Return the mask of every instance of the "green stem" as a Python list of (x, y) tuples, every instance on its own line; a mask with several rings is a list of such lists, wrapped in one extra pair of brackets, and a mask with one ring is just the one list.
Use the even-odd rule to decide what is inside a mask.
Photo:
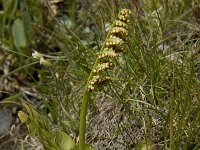
[(86, 124), (86, 120), (87, 110), (88, 102), (90, 95), (90, 94), (87, 90), (87, 88), (84, 94), (81, 108), (80, 118), (80, 122), (79, 135), (79, 150), (84, 150), (85, 148), (85, 138)]
[[(85, 140), (86, 124), (86, 120), (87, 112), (88, 102), (90, 98), (91, 92), (88, 91), (87, 88), (94, 75), (94, 72), (93, 71), (99, 63), (100, 61), (101, 60), (97, 58), (92, 70), (87, 81), (86, 88), (85, 86), (85, 91), (83, 97), (81, 108), (80, 116), (80, 120), (79, 135), (79, 150), (85, 150)], [(104, 49), (106, 45), (106, 41), (109, 37), (110, 36), (110, 32), (109, 32), (100, 51), (100, 53)], [(113, 27), (112, 25), (111, 29)]]
[[(93, 71), (91, 71), (91, 72), (86, 85), (84, 94), (81, 107), (80, 118), (79, 136), (79, 150), (85, 150), (85, 140), (86, 124), (86, 120), (87, 112), (88, 102), (90, 98), (91, 92), (88, 91), (87, 88), (94, 75)], [(97, 58), (95, 63), (93, 67), (93, 69), (98, 65), (99, 61), (99, 59)]]

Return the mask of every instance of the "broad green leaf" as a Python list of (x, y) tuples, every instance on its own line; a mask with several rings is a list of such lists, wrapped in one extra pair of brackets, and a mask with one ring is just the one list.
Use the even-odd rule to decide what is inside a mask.
[[(27, 122), (29, 126), (29, 122), (33, 122), (36, 126), (41, 127), (39, 126), (43, 125), (42, 127), (42, 129), (44, 125), (45, 126), (46, 121), (42, 118), (39, 114), (33, 107), (31, 104), (27, 105), (27, 104), (22, 102), (23, 108), (24, 106), (27, 111), (29, 116), (29, 120)], [(40, 121), (42, 124), (39, 124)]]
[(71, 138), (71, 137), (62, 131), (56, 131), (56, 142), (60, 148), (60, 150), (71, 150), (73, 147), (74, 149), (75, 143)]
[(27, 123), (28, 129), (30, 136), (34, 138), (36, 136), (37, 130), (36, 126), (34, 122), (29, 122), (31, 123)]
[(27, 114), (22, 111), (19, 111), (18, 114), (18, 116), (21, 122), (23, 123), (27, 122), (28, 116)]
[(33, 116), (31, 112), (32, 112), (31, 109), (26, 103), (22, 102), (22, 106), (26, 109), (29, 115), (29, 116), (33, 118)]
[(20, 48), (22, 48), (26, 47), (27, 43), (27, 42), (24, 31), (24, 26), (22, 20), (21, 22), (21, 18), (20, 20), (19, 18), (15, 20), (12, 26), (12, 30), (14, 41), (14, 43), (18, 50), (20, 50)]
[(27, 6), (26, 0), (21, 0), (20, 2), (20, 6), (21, 16), (24, 27), (25, 34), (28, 42), (28, 44), (31, 40), (32, 31), (31, 20), (30, 14)]

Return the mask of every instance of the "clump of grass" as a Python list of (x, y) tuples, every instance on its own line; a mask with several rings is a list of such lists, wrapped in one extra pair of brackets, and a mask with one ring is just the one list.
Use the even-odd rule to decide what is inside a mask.
[[(199, 38), (194, 21), (191, 14), (192, 1), (185, 2), (181, 1), (169, 1), (169, 3), (162, 1), (145, 1), (137, 4), (142, 13), (138, 15), (135, 10), (131, 23), (131, 28), (127, 29), (127, 20), (120, 13), (117, 21), (113, 23), (110, 31), (97, 57), (89, 44), (85, 46), (82, 40), (71, 31), (67, 30), (70, 36), (66, 36), (65, 33), (58, 33), (59, 40), (63, 40), (63, 43), (55, 40), (54, 43), (60, 45), (62, 51), (59, 55), (65, 54), (67, 62), (63, 59), (60, 63), (49, 69), (51, 73), (53, 82), (52, 87), (56, 89), (54, 94), (49, 90), (52, 96), (45, 95), (45, 104), (48, 108), (55, 124), (69, 133), (74, 132), (73, 137), (78, 137), (78, 131), (80, 140), (79, 147), (83, 149), (85, 144), (86, 122), (86, 118), (88, 102), (92, 92), (97, 91), (103, 85), (110, 83), (108, 90), (102, 92), (114, 102), (110, 105), (103, 101), (97, 102), (103, 112), (98, 116), (99, 122), (95, 122), (102, 128), (100, 132), (105, 132), (105, 127), (108, 126), (115, 129), (113, 137), (109, 130), (108, 137), (103, 137), (112, 144), (120, 143), (123, 149), (132, 149), (136, 147), (149, 147), (146, 143), (151, 143), (152, 147), (160, 149), (175, 149), (180, 148), (185, 150), (190, 149), (197, 149), (200, 147), (199, 124), (200, 120), (199, 115), (200, 102), (199, 75), (199, 56), (198, 52)], [(104, 1), (107, 5), (98, 7), (102, 14), (102, 25), (108, 16), (104, 11), (109, 12), (113, 14), (123, 2), (115, 3), (115, 7), (111, 9), (109, 1)], [(80, 103), (82, 90), (84, 87), (84, 79), (88, 76), (81, 108), (80, 126), (78, 126), (77, 120), (77, 113), (79, 109), (76, 103)], [(106, 112), (106, 107), (110, 107), (113, 105), (121, 106), (119, 109)], [(122, 49), (127, 37), (128, 32), (130, 37), (127, 50)], [(99, 22), (95, 22), (97, 32), (101, 35), (103, 27), (98, 27)], [(121, 54), (118, 53), (126, 53), (125, 58), (119, 62), (115, 61), (116, 58), (120, 58)], [(103, 141), (101, 137), (94, 137), (92, 143)], [(91, 69), (93, 58), (97, 58), (94, 67)], [(137, 131), (140, 135), (135, 134), (133, 127), (138, 126)], [(66, 83), (70, 86), (70, 90), (66, 93)], [(118, 120), (114, 123), (110, 120), (110, 116)], [(123, 79), (117, 82), (112, 82), (114, 78)], [(105, 148), (105, 143), (97, 147), (101, 149)], [(72, 110), (73, 118), (67, 109)], [(94, 20), (99, 21), (99, 16)], [(109, 150), (113, 147), (106, 146)], [(106, 120), (103, 114), (108, 116)], [(143, 145), (139, 146), (141, 140)], [(92, 127), (88, 130), (95, 130)], [(117, 117), (116, 110), (119, 111)], [(66, 80), (66, 74), (69, 75)], [(50, 87), (45, 88), (50, 89)]]

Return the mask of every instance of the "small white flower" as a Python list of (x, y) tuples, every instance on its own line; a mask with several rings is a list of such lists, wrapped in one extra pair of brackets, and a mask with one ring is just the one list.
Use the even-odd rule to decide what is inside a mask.
[(43, 55), (40, 53), (36, 51), (33, 53), (32, 52), (32, 57), (36, 59), (40, 59), (43, 58)]
[(47, 59), (46, 61), (43, 57), (41, 58), (40, 59), (40, 64), (46, 66), (46, 67), (50, 67), (52, 65)]

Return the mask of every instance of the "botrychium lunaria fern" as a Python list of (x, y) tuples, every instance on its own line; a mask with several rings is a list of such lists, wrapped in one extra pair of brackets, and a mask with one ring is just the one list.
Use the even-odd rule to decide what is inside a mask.
[(80, 150), (84, 150), (85, 148), (85, 141), (86, 123), (86, 119), (88, 102), (90, 95), (93, 90), (99, 86), (102, 86), (112, 80), (112, 78), (104, 75), (107, 70), (112, 70), (114, 69), (114, 65), (112, 61), (112, 59), (117, 57), (118, 53), (123, 53), (124, 51), (123, 45), (126, 43), (128, 35), (128, 26), (129, 18), (131, 14), (131, 10), (127, 9), (124, 9), (119, 12), (117, 19), (112, 25), (112, 27), (107, 36), (102, 47), (91, 72), (86, 85), (86, 89), (84, 93), (81, 109), (80, 119), (79, 138), (79, 148)]

